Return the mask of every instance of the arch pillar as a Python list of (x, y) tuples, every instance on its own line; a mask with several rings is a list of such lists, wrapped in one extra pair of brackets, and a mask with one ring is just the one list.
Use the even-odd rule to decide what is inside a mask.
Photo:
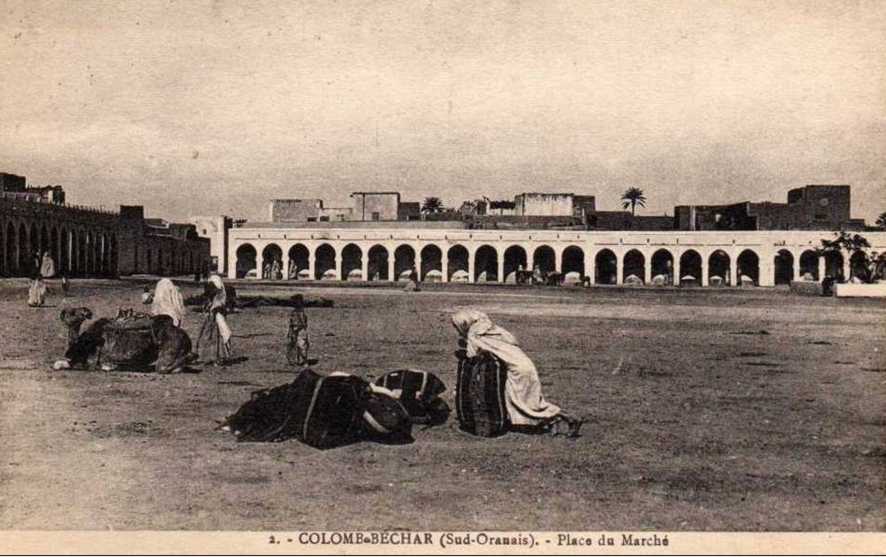
[(558, 274), (562, 272), (562, 260), (564, 248), (560, 247), (554, 247), (554, 272)]
[(843, 254), (843, 274), (844, 280), (849, 280), (851, 273), (851, 264), (850, 260), (851, 254), (847, 251), (844, 250)]
[(475, 274), (475, 260), (476, 250), (468, 249), (468, 283), (476, 283), (474, 272)]
[(643, 282), (647, 285), (651, 283), (652, 277), (652, 254), (648, 254), (644, 253), (644, 271)]
[(589, 280), (589, 284), (596, 284), (596, 260), (597, 252), (589, 247), (586, 247), (585, 252), (586, 253), (585, 260), (585, 275)]
[(369, 251), (372, 246), (360, 245), (361, 253), (361, 282), (368, 282), (370, 279), (368, 274), (369, 272)]
[(396, 258), (396, 245), (392, 249), (390, 246), (386, 246), (388, 251), (388, 280), (392, 282), (396, 282), (398, 277), (395, 276), (395, 272), (396, 268), (395, 266)]
[(286, 246), (280, 245), (282, 254), (281, 259), (281, 270), (282, 280), (289, 280), (289, 268), (290, 264), (289, 257), (289, 249), (291, 249), (291, 246)]
[(624, 261), (625, 253), (616, 253), (616, 285), (623, 285), (623, 275)]
[(419, 245), (414, 245), (413, 248), (415, 255), (414, 263), (419, 282), (421, 281), (423, 264), (422, 253), (423, 246)]
[(730, 260), (729, 271), (729, 286), (734, 287), (739, 286), (738, 279), (738, 267), (737, 262), (738, 254), (734, 252), (729, 253)]
[(449, 274), (448, 271), (448, 247), (440, 247), (441, 255), (441, 273), (442, 275), (441, 280), (443, 283), (447, 283)]
[(316, 259), (315, 252), (316, 246), (309, 245), (305, 247), (309, 248), (308, 249), (308, 280), (315, 280), (315, 275)]
[(701, 259), (701, 272), (700, 283), (703, 288), (709, 286), (709, 260), (710, 254), (704, 253), (700, 253)]
[(532, 272), (534, 271), (534, 254), (535, 248), (531, 245), (525, 248), (524, 248), (526, 252), (527, 256), (527, 266), (526, 270)]
[(775, 286), (775, 270), (774, 259), (775, 255), (773, 253), (769, 253), (765, 256), (758, 256), (759, 262), (758, 264), (759, 268), (759, 278), (758, 280), (759, 286)]
[(504, 261), (504, 252), (506, 248), (496, 248), (498, 253), (497, 256), (497, 282), (503, 284), (505, 283), (504, 268), (505, 268)]
[(264, 278), (264, 269), (263, 252), (266, 246), (265, 245), (256, 246), (256, 275), (255, 279), (260, 280)]
[(678, 251), (672, 254), (673, 260), (673, 285), (678, 287), (681, 283), (681, 270), (680, 261), (683, 253)]
[(825, 257), (819, 255), (818, 260), (818, 281), (820, 284), (823, 280), (826, 272), (826, 262)]

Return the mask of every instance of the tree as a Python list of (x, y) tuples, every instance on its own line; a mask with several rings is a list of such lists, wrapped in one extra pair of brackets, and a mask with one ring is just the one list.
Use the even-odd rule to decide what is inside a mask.
[(886, 264), (886, 254), (878, 254), (869, 252), (871, 246), (867, 239), (858, 234), (852, 234), (842, 231), (837, 233), (834, 240), (822, 239), (820, 248), (816, 250), (819, 255), (826, 257), (832, 254), (848, 257), (850, 262), (856, 253), (861, 254), (862, 259), (859, 267), (853, 269), (854, 275), (864, 282), (873, 282), (882, 277)]
[(875, 222), (876, 226), (877, 226), (882, 229), (886, 229), (886, 212), (884, 212), (880, 214)]
[(631, 187), (625, 191), (622, 197), (623, 205), (623, 209), (631, 208), (632, 215), (634, 215), (636, 206), (638, 205), (645, 208), (645, 203), (646, 199), (643, 191), (636, 187)]
[(436, 214), (444, 211), (444, 207), (442, 201), (439, 197), (426, 197), (420, 211), (425, 214)]

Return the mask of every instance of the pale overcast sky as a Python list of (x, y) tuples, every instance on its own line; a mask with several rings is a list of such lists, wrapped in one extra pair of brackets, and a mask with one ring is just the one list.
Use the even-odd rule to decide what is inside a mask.
[(813, 183), (851, 183), (854, 215), (872, 220), (886, 205), (886, 2), (876, 1), (545, 1), (261, 2), (206, 1), (76, 2), (0, 0), (0, 170), (26, 175), (32, 185), (63, 183), (72, 202), (93, 205), (145, 204), (152, 215), (182, 220), (193, 214), (230, 214), (264, 220), (268, 200), (275, 197), (319, 197), (344, 205), (351, 190), (400, 190), (407, 201), (438, 194), (449, 205), (475, 197), (509, 198), (523, 190), (596, 194), (598, 209), (617, 209), (621, 192), (630, 185), (642, 188), (650, 201), (644, 214), (672, 214), (673, 205), (759, 200), (785, 201), (787, 189)]

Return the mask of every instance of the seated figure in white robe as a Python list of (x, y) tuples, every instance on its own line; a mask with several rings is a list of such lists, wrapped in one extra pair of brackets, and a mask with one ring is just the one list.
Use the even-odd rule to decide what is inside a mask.
[(535, 426), (552, 429), (559, 423), (565, 423), (568, 427), (568, 435), (572, 437), (577, 436), (583, 421), (563, 412), (560, 407), (546, 400), (543, 395), (537, 369), (532, 361), (519, 346), (516, 338), (508, 331), (493, 324), (487, 315), (481, 312), (472, 310), (460, 310), (453, 315), (452, 322), (464, 343), (467, 357), (474, 357), (480, 352), (489, 352), (501, 360), (507, 367), (507, 380), (505, 386), (505, 395), (507, 408), (511, 424), (517, 426)]

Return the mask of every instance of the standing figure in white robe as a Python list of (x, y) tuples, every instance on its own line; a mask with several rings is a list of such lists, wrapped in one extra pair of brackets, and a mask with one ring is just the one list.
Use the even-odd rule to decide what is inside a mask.
[(232, 331), (226, 321), (227, 307), (227, 300), (225, 287), (222, 280), (219, 275), (215, 274), (209, 277), (209, 282), (213, 288), (214, 294), (209, 303), (209, 311), (215, 322), (222, 344), (222, 359), (227, 361), (232, 355), (232, 349), (231, 345)]
[(157, 282), (155, 289), (151, 309), (151, 315), (155, 316), (162, 315), (167, 315), (172, 318), (173, 324), (177, 327), (183, 327), (183, 321), (185, 314), (185, 308), (183, 299), (179, 290), (171, 280), (166, 277)]
[(583, 421), (563, 412), (560, 407), (547, 401), (542, 394), (541, 384), (535, 365), (519, 346), (516, 338), (508, 331), (493, 324), (487, 315), (481, 312), (472, 310), (461, 310), (452, 315), (452, 322), (465, 346), (467, 357), (474, 357), (480, 352), (488, 352), (500, 359), (507, 367), (507, 377), (505, 388), (506, 404), (511, 424), (518, 426), (529, 426), (552, 427), (559, 422), (565, 422), (568, 426), (568, 436), (572, 437), (577, 436)]
[(55, 264), (49, 252), (43, 253), (40, 271), (40, 273), (43, 278), (51, 278), (55, 276), (56, 272), (55, 268)]

